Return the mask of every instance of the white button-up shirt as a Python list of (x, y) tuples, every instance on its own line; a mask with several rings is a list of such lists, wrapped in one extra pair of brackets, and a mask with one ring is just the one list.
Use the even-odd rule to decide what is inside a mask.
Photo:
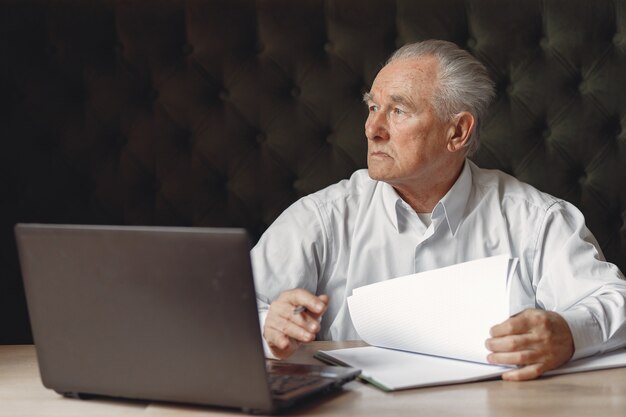
[(371, 179), (366, 170), (356, 171), (350, 178), (299, 200), (282, 213), (264, 234), (251, 253), (262, 327), (270, 303), (284, 290), (303, 288), (315, 294), (329, 294), (329, 306), (321, 322), (320, 340), (359, 339), (351, 321), (346, 300), (354, 288), (401, 276), (495, 255), (508, 254), (520, 260), (511, 301), (512, 314), (524, 308), (537, 308), (559, 312), (568, 323), (573, 335), (575, 350), (574, 359), (617, 348), (626, 344), (626, 281), (616, 266), (605, 261), (597, 242), (585, 225), (583, 215), (573, 205), (537, 190), (500, 171), (481, 169), (467, 159), (463, 171), (453, 186), (434, 208), (430, 224), (423, 221), (389, 184)]

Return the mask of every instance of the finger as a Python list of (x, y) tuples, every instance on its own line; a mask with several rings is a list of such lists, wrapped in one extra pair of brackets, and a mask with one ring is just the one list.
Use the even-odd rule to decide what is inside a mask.
[(329, 302), (330, 300), (328, 295), (324, 294), (318, 296), (319, 300), (324, 304), (324, 308), (322, 312), (320, 313), (315, 313), (320, 317), (325, 312), (328, 307)]
[[(309, 331), (305, 328), (290, 320), (288, 320), (280, 316), (275, 316), (270, 319), (269, 315), (265, 322), (266, 328), (271, 331), (265, 333), (269, 333), (268, 338), (274, 335), (273, 330), (289, 338), (295, 339), (296, 341), (303, 342), (309, 342), (315, 339), (315, 334)], [(270, 340), (271, 339), (267, 339), (269, 344)]]
[(537, 363), (507, 372), (502, 375), (502, 379), (509, 381), (521, 381), (535, 379), (541, 376), (545, 371), (543, 364)]
[[(297, 321), (299, 318), (303, 318), (303, 313), (307, 312), (306, 308), (297, 304), (292, 301), (292, 297), (281, 295), (278, 299), (271, 304), (269, 310), (268, 314), (277, 315), (289, 320)], [(298, 311), (301, 306), (302, 310)]]
[(280, 359), (286, 359), (294, 352), (298, 349), (300, 343), (283, 335), (284, 334), (277, 333), (273, 336), (271, 336), (272, 329), (267, 333), (263, 333), (268, 345), (274, 356)]
[(310, 332), (315, 333), (319, 332), (321, 328), (318, 315), (305, 311), (297, 314), (290, 313), (292, 315), (286, 318), (292, 321), (301, 327), (306, 329)]
[(320, 295), (318, 298), (324, 303), (324, 307), (322, 311), (320, 312), (314, 312), (307, 309), (302, 313), (303, 317), (307, 318), (307, 320), (311, 320), (316, 322), (319, 323), (321, 319), (321, 318), (326, 311), (328, 307), (328, 305), (329, 299), (327, 295)]
[(538, 363), (541, 358), (541, 354), (539, 352), (532, 350), (524, 350), (520, 351), (497, 353), (492, 353), (487, 356), (487, 361), (492, 364), (505, 365), (529, 365), (533, 364)]
[(510, 318), (499, 324), (494, 326), (490, 330), (490, 335), (493, 337), (499, 337), (511, 335), (528, 333), (530, 330), (530, 324), (526, 315), (519, 313), (521, 314)]
[(282, 333), (275, 330), (276, 329), (267, 328), (265, 332), (264, 331), (264, 336), (269, 346), (273, 348), (277, 348), (281, 350), (286, 350), (293, 344), (297, 344), (298, 342), (286, 336)]
[(282, 293), (279, 299), (288, 303), (294, 308), (297, 306), (303, 306), (309, 311), (316, 314), (323, 314), (326, 308), (326, 304), (325, 299), (317, 296), (304, 289), (295, 289)]
[(534, 347), (538, 341), (538, 336), (532, 333), (525, 333), (527, 334), (505, 336), (490, 338), (485, 341), (485, 347), (492, 352), (513, 352), (528, 349)]
[(329, 299), (328, 295), (320, 295), (318, 297), (321, 302), (324, 303), (324, 307), (322, 311), (318, 313), (312, 312), (305, 308), (304, 310), (297, 313), (295, 313), (295, 309), (291, 311), (291, 318), (285, 317), (297, 323), (301, 326), (307, 328), (309, 331), (317, 333), (321, 328), (320, 323), (322, 315), (324, 314), (328, 306)]

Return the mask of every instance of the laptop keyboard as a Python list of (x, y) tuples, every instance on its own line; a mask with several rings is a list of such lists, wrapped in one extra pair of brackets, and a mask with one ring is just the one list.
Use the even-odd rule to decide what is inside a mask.
[(323, 377), (314, 375), (296, 375), (274, 374), (270, 374), (269, 377), (270, 388), (273, 394), (277, 395), (281, 395), (303, 387), (317, 383), (324, 379)]

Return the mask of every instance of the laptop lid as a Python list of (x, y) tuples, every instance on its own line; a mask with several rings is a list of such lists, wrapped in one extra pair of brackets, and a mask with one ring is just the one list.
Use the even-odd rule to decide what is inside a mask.
[(109, 226), (16, 225), (16, 234), (28, 306), (43, 385), (66, 395), (82, 393), (120, 397), (204, 404), (272, 412), (280, 405), (272, 397), (268, 384), (249, 254), (250, 242), (245, 230), (232, 229)]

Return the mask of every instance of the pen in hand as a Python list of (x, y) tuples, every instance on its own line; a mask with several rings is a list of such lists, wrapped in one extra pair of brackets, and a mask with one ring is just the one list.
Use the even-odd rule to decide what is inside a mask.
[(296, 307), (295, 307), (293, 311), (292, 312), (293, 315), (297, 315), (305, 311), (306, 309), (307, 308), (301, 305)]

